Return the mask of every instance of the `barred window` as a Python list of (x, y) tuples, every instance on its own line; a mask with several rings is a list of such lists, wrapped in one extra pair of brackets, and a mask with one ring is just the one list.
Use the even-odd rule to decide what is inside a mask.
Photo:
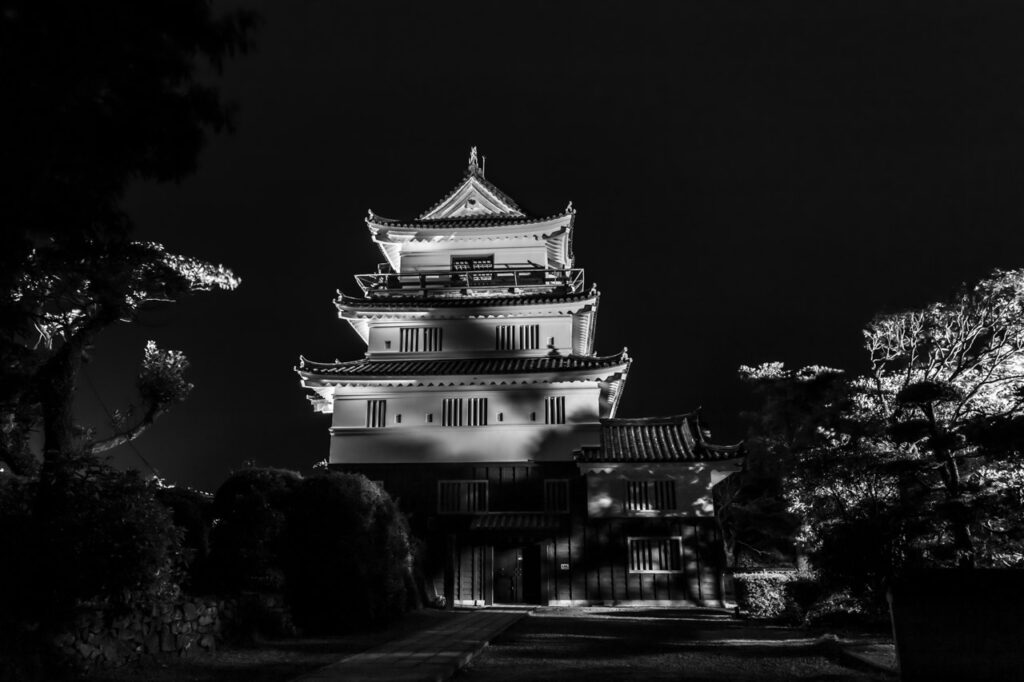
[(413, 327), (413, 328), (400, 328), (400, 352), (414, 353), (423, 352), (440, 352), (442, 348), (442, 327)]
[(438, 513), (447, 514), (463, 514), (484, 512), (488, 511), (488, 482), (484, 480), (439, 480), (438, 485)]
[(628, 538), (629, 568), (629, 573), (682, 573), (682, 537), (659, 538), (647, 537)]
[(464, 400), (460, 398), (443, 399), (442, 422), (442, 426), (463, 426), (463, 412)]
[(488, 398), (469, 398), (467, 408), (467, 421), (469, 426), (483, 426), (488, 424), (488, 416), (487, 412), (488, 402)]
[(540, 336), (538, 323), (531, 325), (497, 325), (496, 330), (496, 350), (535, 350), (540, 348)]
[(367, 400), (366, 423), (366, 427), (377, 428), (386, 426), (386, 400), (381, 399), (379, 400)]
[(423, 352), (440, 352), (442, 349), (442, 327), (428, 327), (423, 329)]
[(565, 409), (565, 396), (545, 397), (545, 424), (566, 424)]
[(626, 511), (677, 511), (676, 488), (674, 480), (648, 480), (646, 481), (627, 481), (626, 494)]
[(569, 509), (568, 479), (550, 479), (544, 481), (544, 507), (546, 512), (561, 513), (567, 513)]

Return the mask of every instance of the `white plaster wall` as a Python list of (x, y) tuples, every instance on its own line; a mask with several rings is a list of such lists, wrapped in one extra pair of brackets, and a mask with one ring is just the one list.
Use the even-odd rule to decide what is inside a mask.
[[(590, 517), (708, 516), (712, 516), (714, 511), (710, 488), (726, 476), (739, 470), (740, 464), (738, 459), (712, 462), (696, 462), (688, 464), (638, 464), (580, 465), (586, 474), (588, 493), (588, 509)], [(626, 481), (661, 480), (672, 479), (676, 482), (677, 512), (638, 512), (625, 510)]]
[[(335, 398), (330, 457), (332, 462), (373, 462), (569, 460), (573, 449), (599, 443), (598, 407), (599, 387), (589, 384), (535, 384), (509, 387), (489, 387), (459, 386), (428, 388), (358, 388), (354, 393), (351, 387)], [(442, 426), (442, 400), (456, 397), (464, 399), (486, 397), (488, 401), (488, 424), (484, 426)], [(545, 396), (565, 396), (566, 425), (548, 425), (544, 423), (544, 400)], [(366, 400), (387, 399), (387, 426), (380, 428), (366, 428)], [(434, 415), (431, 424), (426, 421), (426, 414)]]
[(347, 432), (334, 432), (330, 446), (330, 463), (502, 462), (531, 461), (571, 461), (573, 451), (584, 445), (595, 445), (599, 439), (599, 424), (569, 424), (557, 426), (537, 425), (499, 425), (480, 427), (437, 427), (420, 425), (414, 428), (401, 430), (393, 429), (370, 433), (366, 430)]
[[(460, 427), (441, 427), (443, 400), (447, 398), (488, 398), (488, 425), (513, 424), (544, 425), (544, 398), (550, 396), (565, 396), (566, 423), (598, 422), (599, 387), (595, 384), (573, 383), (531, 384), (502, 387), (470, 386), (453, 386), (398, 388), (391, 387), (346, 389), (335, 394), (332, 429), (366, 429), (366, 401), (373, 399), (387, 399), (387, 426), (383, 429), (410, 430), (417, 426), (428, 425), (432, 428), (455, 431)], [(433, 414), (433, 423), (426, 422), (426, 414)], [(402, 415), (401, 423), (396, 423), (396, 415)], [(536, 421), (530, 418), (535, 413)]]
[[(406, 323), (388, 322), (370, 322), (368, 349), (370, 355), (401, 354), (400, 329), (412, 327), (439, 327), (443, 328), (441, 353), (417, 353), (411, 355), (418, 357), (454, 356), (479, 353), (497, 352), (496, 341), (496, 328), (500, 325), (522, 325), (539, 324), (540, 348), (535, 351), (516, 351), (516, 355), (530, 356), (545, 355), (550, 352), (549, 339), (553, 337), (555, 349), (561, 354), (570, 354), (572, 350), (572, 316), (565, 315), (556, 317), (535, 317), (491, 319), (449, 320), (426, 320)], [(501, 351), (502, 355), (508, 355), (510, 351)]]

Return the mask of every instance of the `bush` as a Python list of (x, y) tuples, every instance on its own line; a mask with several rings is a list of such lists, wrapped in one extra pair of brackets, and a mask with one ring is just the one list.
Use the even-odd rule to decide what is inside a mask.
[(68, 626), (81, 604), (95, 605), (109, 613), (126, 611), (177, 596), (181, 562), (180, 532), (173, 525), (170, 512), (156, 500), (154, 487), (135, 472), (121, 472), (90, 456), (78, 455), (48, 463), (39, 478), (7, 476), (0, 479), (0, 538), (6, 546), (0, 568), (0, 649), (6, 650), (0, 661), (44, 656), (53, 636)]
[(742, 612), (753, 618), (778, 619), (800, 621), (820, 597), (822, 591), (816, 575), (810, 572), (788, 571), (760, 571), (762, 572), (738, 573), (733, 575), (737, 605)]
[(183, 587), (193, 593), (201, 593), (209, 591), (211, 587), (209, 576), (210, 531), (213, 518), (213, 502), (210, 494), (188, 488), (176, 487), (160, 487), (156, 489), (157, 499), (171, 511), (173, 523), (181, 532), (184, 569)]
[(363, 476), (326, 472), (307, 478), (296, 488), (289, 512), (285, 559), (287, 593), (296, 624), (309, 632), (339, 632), (383, 623), (404, 611), (407, 604), (406, 586), (411, 564), (410, 541), (406, 522), (396, 505), (386, 493)]
[(268, 468), (250, 468), (233, 473), (216, 492), (213, 504), (214, 521), (211, 536), (210, 567), (212, 585), (222, 594), (237, 594), (244, 591), (263, 591), (278, 592), (283, 590), (283, 575), (281, 567), (281, 547), (287, 522), (286, 513), (292, 493), (301, 481), (301, 476), (295, 472)]

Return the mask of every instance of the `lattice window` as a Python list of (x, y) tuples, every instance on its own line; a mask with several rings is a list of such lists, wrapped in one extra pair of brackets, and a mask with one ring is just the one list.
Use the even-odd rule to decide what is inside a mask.
[(492, 272), (473, 273), (473, 271), (494, 271), (494, 260), (493, 253), (489, 255), (469, 256), (453, 256), (451, 260), (451, 267), (452, 271), (460, 273), (470, 273), (462, 276), (467, 278), (469, 282), (475, 284), (488, 283), (492, 282), (494, 276)]
[(646, 481), (628, 481), (626, 488), (626, 511), (677, 511), (676, 486), (674, 480), (648, 480)]
[(682, 537), (659, 538), (649, 537), (628, 538), (629, 568), (629, 573), (682, 573)]
[(566, 424), (565, 407), (565, 396), (545, 397), (545, 424)]
[(484, 480), (439, 480), (438, 485), (438, 513), (447, 514), (464, 514), (486, 512), (488, 508), (488, 482)]
[(551, 479), (544, 481), (544, 505), (545, 511), (555, 513), (568, 513), (569, 509), (569, 489), (568, 480), (564, 479)]
[(531, 325), (499, 325), (495, 327), (496, 337), (496, 350), (536, 350), (540, 348), (540, 333), (538, 324)]
[(467, 422), (469, 426), (482, 426), (487, 425), (488, 421), (488, 398), (469, 398), (467, 408)]
[(443, 399), (442, 420), (442, 426), (463, 426), (464, 400), (460, 398)]
[(419, 352), (420, 348), (420, 328), (403, 328), (399, 330), (400, 332), (400, 352)]
[(368, 400), (366, 414), (366, 427), (379, 428), (386, 426), (386, 400), (381, 399), (379, 400)]
[(423, 329), (423, 352), (440, 352), (442, 349), (442, 337), (443, 329), (440, 327), (428, 327)]

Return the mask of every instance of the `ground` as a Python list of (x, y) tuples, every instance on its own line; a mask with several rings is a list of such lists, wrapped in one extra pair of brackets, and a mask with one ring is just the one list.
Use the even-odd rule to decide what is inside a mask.
[(829, 639), (798, 629), (752, 624), (712, 610), (577, 608), (563, 609), (545, 608), (532, 613), (494, 641), (458, 675), (457, 682), (523, 682), (535, 680), (639, 680), (736, 681), (809, 680), (864, 681), (892, 679), (854, 661), (839, 662), (838, 647)]

